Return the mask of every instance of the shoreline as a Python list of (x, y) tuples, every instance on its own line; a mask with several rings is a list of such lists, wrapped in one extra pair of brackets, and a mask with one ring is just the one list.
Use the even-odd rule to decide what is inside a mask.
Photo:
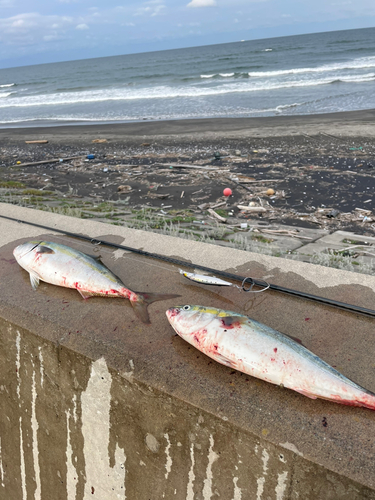
[(333, 113), (305, 115), (239, 118), (213, 118), (149, 121), (145, 120), (135, 122), (74, 125), (56, 125), (36, 127), (19, 127), (0, 128), (0, 140), (17, 141), (25, 139), (35, 140), (44, 138), (52, 142), (58, 142), (62, 139), (74, 142), (84, 141), (94, 136), (99, 136), (108, 141), (116, 141), (120, 139), (143, 139), (177, 137), (181, 139), (192, 139), (199, 142), (203, 140), (220, 139), (273, 137), (326, 134), (335, 137), (375, 137), (375, 109), (351, 111)]

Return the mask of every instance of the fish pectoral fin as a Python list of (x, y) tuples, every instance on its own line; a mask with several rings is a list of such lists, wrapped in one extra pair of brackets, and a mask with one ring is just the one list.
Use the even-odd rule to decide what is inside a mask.
[(97, 294), (83, 290), (81, 290), (77, 288), (78, 293), (79, 292), (83, 299), (85, 299), (85, 300), (96, 295), (98, 295)]
[(32, 286), (33, 290), (37, 290), (39, 283), (40, 280), (38, 275), (30, 272), (29, 274), (31, 286)]
[(247, 322), (247, 318), (246, 317), (236, 316), (232, 316), (228, 315), (222, 316), (219, 315), (220, 320), (223, 328), (232, 328), (232, 327), (237, 325), (238, 326)]
[(224, 365), (232, 368), (237, 369), (236, 367), (236, 363), (235, 363), (229, 358), (217, 352), (214, 354), (215, 360)]
[(317, 399), (317, 396), (313, 394), (306, 391), (294, 389), (293, 390), (311, 399)]
[(45, 253), (48, 254), (54, 254), (55, 252), (54, 250), (49, 247), (41, 245), (39, 245), (36, 250), (36, 253), (41, 254)]

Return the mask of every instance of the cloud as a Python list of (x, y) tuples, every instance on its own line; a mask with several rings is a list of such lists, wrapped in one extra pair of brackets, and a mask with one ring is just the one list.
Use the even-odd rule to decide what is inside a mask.
[(144, 7), (139, 7), (135, 13), (134, 12), (134, 16), (141, 16), (148, 15), (152, 17), (159, 15), (166, 7), (162, 2), (161, 0), (150, 0), (152, 1), (146, 2)]
[(89, 28), (87, 24), (83, 23), (82, 24), (78, 24), (76, 27), (77, 30), (88, 30)]
[(217, 5), (216, 2), (216, 0), (192, 0), (188, 5), (187, 3), (187, 7), (191, 7), (195, 8), (200, 7), (213, 7)]
[(13, 45), (21, 47), (31, 46), (36, 43), (43, 41), (47, 42), (65, 36), (66, 32), (72, 25), (72, 18), (61, 16), (42, 15), (37, 13), (24, 13), (7, 18), (0, 18), (0, 40), (7, 45)]

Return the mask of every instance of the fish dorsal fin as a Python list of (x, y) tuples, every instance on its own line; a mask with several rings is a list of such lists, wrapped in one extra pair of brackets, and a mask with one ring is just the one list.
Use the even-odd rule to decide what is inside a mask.
[(36, 248), (36, 253), (41, 254), (45, 253), (48, 254), (54, 254), (55, 252), (54, 250), (49, 247), (41, 245), (38, 245), (37, 250)]
[(38, 288), (39, 282), (39, 276), (38, 278), (37, 274), (33, 273), (30, 272), (29, 274), (30, 278), (30, 282), (33, 289), (34, 290), (36, 290)]

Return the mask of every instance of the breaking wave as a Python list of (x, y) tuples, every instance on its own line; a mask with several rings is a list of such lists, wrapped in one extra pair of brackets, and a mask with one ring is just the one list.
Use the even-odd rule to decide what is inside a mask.
[(215, 96), (236, 93), (243, 93), (269, 91), (288, 88), (307, 87), (340, 83), (353, 83), (370, 82), (375, 80), (375, 73), (353, 76), (339, 76), (310, 80), (299, 79), (284, 81), (265, 81), (253, 80), (229, 82), (225, 85), (209, 87), (183, 86), (177, 87), (166, 86), (148, 87), (140, 89), (101, 89), (88, 91), (68, 92), (61, 92), (49, 94), (10, 97), (12, 98), (0, 101), (0, 108), (11, 107), (20, 107), (43, 106), (65, 105), (111, 101), (125, 101), (181, 98), (192, 98), (206, 96)]

